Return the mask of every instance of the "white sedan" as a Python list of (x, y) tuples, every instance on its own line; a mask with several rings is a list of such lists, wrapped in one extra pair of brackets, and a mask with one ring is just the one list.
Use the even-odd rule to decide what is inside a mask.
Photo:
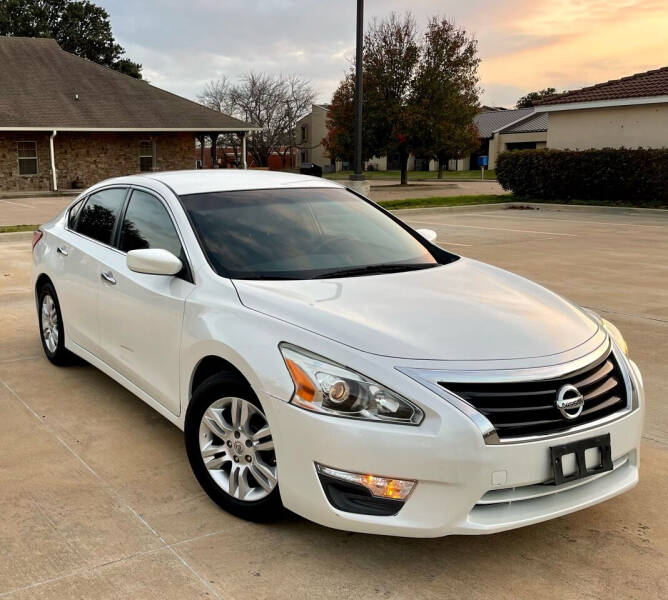
[(434, 244), (435, 232), (411, 228), (370, 201), (328, 180), (282, 173), (214, 170), (157, 173), (106, 180), (83, 192), (61, 215), (40, 227), (34, 237), (34, 284), (43, 348), (49, 361), (63, 366), (76, 354), (112, 377), (184, 431), (187, 454), (198, 481), (214, 502), (232, 513), (256, 521), (275, 519), (286, 508), (323, 525), (354, 531), (409, 536), (493, 533), (553, 518), (610, 498), (636, 485), (644, 404), (641, 377), (618, 330), (602, 318), (515, 274), (453, 254)]

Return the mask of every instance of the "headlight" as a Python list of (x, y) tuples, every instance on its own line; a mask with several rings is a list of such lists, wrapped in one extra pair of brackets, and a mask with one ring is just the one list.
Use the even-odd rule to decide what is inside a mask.
[(606, 330), (617, 345), (623, 352), (625, 356), (629, 357), (629, 350), (628, 345), (625, 340), (619, 329), (615, 325), (603, 318), (600, 318), (601, 323)]
[(596, 322), (600, 324), (608, 333), (627, 358), (629, 355), (629, 350), (628, 345), (620, 331), (614, 324), (603, 318), (597, 313), (589, 309), (583, 307), (579, 307)]
[(303, 408), (317, 412), (341, 417), (416, 425), (422, 421), (424, 415), (420, 409), (409, 401), (378, 383), (350, 369), (304, 350), (287, 344), (281, 344), (280, 349), (296, 389), (290, 402)]

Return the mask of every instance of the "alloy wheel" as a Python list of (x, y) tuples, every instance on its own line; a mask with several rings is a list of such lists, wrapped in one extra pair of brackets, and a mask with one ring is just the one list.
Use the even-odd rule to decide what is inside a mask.
[(217, 400), (208, 407), (201, 420), (199, 431), (199, 446), (203, 461), (210, 475), (219, 487), (233, 498), (250, 502), (259, 500), (269, 495), (277, 485), (277, 473), (273, 439), (266, 417), (259, 408), (245, 399), (234, 397), (226, 397)]
[(58, 316), (54, 300), (50, 294), (45, 294), (42, 299), (41, 310), (41, 322), (42, 336), (45, 344), (48, 350), (51, 354), (55, 353), (58, 346), (59, 336), (59, 327)]

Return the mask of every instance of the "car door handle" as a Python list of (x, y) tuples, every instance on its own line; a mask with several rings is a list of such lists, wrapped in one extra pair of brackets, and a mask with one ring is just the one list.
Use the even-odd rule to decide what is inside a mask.
[(64, 256), (68, 256), (68, 251), (63, 247), (57, 247), (57, 253), (58, 253)]
[(114, 285), (117, 283), (111, 271), (104, 271), (102, 272), (101, 273), (101, 278), (111, 284)]

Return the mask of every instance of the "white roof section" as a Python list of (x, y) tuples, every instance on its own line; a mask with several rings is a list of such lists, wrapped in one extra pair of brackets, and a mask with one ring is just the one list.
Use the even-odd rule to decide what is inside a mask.
[(302, 188), (306, 187), (321, 188), (339, 188), (344, 186), (324, 178), (274, 171), (230, 169), (203, 169), (197, 170), (173, 171), (149, 173), (143, 174), (142, 177), (159, 181), (170, 187), (177, 195), (183, 195), (224, 191), (283, 188)]

